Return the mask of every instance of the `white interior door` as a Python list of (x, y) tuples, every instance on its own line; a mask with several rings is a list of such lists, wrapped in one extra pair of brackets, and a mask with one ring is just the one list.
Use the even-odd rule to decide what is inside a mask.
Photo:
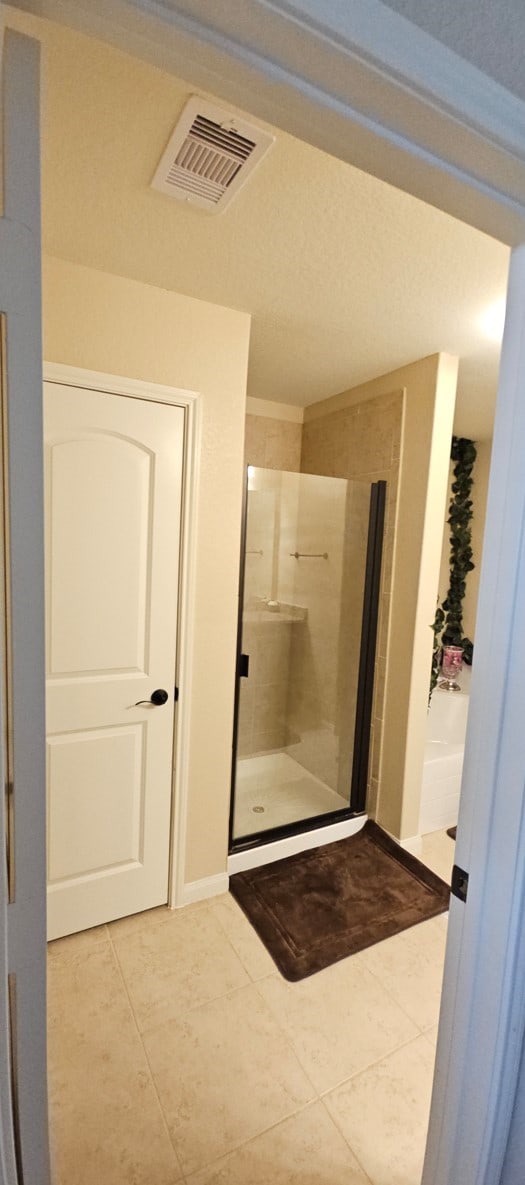
[[(184, 410), (175, 406), (54, 383), (46, 383), (44, 404), (45, 442), (47, 765), (48, 806), (48, 938), (57, 937), (167, 902), (172, 781), (172, 762), (184, 422)], [(156, 704), (149, 697), (156, 691), (165, 691), (164, 702)]]

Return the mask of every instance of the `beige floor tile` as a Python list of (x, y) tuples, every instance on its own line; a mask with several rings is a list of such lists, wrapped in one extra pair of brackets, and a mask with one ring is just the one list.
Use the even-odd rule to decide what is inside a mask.
[(219, 921), (231, 943), (252, 980), (256, 980), (275, 972), (275, 964), (256, 932), (233, 897), (229, 894), (210, 904), (212, 911)]
[(321, 1102), (316, 1102), (298, 1114), (257, 1137), (229, 1156), (204, 1171), (187, 1178), (187, 1185), (369, 1185), (369, 1179), (364, 1173)]
[(52, 958), (49, 963), (49, 1074), (51, 1127), (55, 1172), (55, 1185), (102, 1185), (173, 1185), (180, 1180), (180, 1170), (164, 1121), (147, 1062), (110, 943), (78, 954), (76, 958)]
[(102, 925), (49, 942), (47, 947), (48, 957), (52, 959), (58, 957), (74, 957), (101, 945), (109, 943), (109, 936), (107, 926)]
[(327, 1107), (374, 1185), (420, 1185), (427, 1131), (433, 1073), (433, 1051), (425, 1037), (421, 1036), (325, 1097)]
[(434, 920), (436, 925), (442, 929), (446, 935), (448, 928), (449, 916), (449, 912), (448, 910), (437, 916)]
[(283, 1027), (309, 1077), (319, 1092), (327, 1091), (417, 1035), (417, 1028), (376, 979), (361, 964), (359, 956), (343, 961), (298, 983), (289, 984), (276, 974), (256, 984), (257, 989)]
[(423, 1034), (430, 1043), (435, 1052), (437, 1046), (438, 1032), (438, 1026), (437, 1024), (426, 1030)]
[(374, 975), (420, 1029), (426, 1029), (437, 1023), (439, 1017), (446, 935), (446, 928), (435, 919), (431, 919), (363, 951), (360, 957), (364, 966)]
[(112, 941), (137, 934), (145, 930), (150, 930), (155, 927), (169, 921), (173, 918), (173, 912), (166, 904), (158, 907), (124, 917), (108, 924), (108, 931)]
[(219, 922), (208, 908), (189, 912), (183, 910), (173, 913), (169, 920), (131, 934), (115, 935), (113, 941), (140, 1031), (145, 1031), (184, 1013), (189, 1009), (228, 992), (249, 982), (249, 978), (239, 958), (227, 940)]
[(257, 992), (256, 985), (251, 985), (194, 1009), (183, 1018), (145, 1033), (144, 1042), (173, 1142), (186, 1175), (201, 1169), (298, 1110), (313, 1098), (315, 1093), (278, 1025)]
[(207, 908), (210, 904), (209, 900), (203, 900), (185, 906), (180, 909), (173, 910), (166, 905), (161, 906), (124, 917), (108, 924), (108, 929), (110, 936), (113, 940), (119, 940), (123, 937), (135, 934), (172, 920), (176, 917)]

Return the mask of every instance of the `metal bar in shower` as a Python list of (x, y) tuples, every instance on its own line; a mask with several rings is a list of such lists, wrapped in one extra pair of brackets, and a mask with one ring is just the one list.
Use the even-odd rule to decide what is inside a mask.
[(373, 698), (376, 644), (379, 612), (379, 603), (386, 497), (386, 481), (380, 481), (372, 484), (363, 606), (357, 704), (356, 709), (350, 805), (354, 812), (359, 813), (366, 810), (367, 785)]
[(328, 557), (328, 552), (318, 553), (299, 553), (297, 550), (293, 553), (289, 553), (290, 557), (298, 559), (301, 558), (321, 558), (327, 561)]

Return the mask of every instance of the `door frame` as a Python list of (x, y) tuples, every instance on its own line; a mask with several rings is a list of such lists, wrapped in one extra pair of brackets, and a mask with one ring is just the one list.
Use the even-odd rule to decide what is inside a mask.
[[(174, 43), (194, 76), (195, 45), (203, 67), (195, 85), (226, 93), (240, 106), (261, 107), (261, 95), (271, 95), (266, 118), (305, 138), (315, 138), (320, 147), (373, 173), (390, 171), (389, 182), (432, 202), (439, 192), (439, 206), (507, 242), (525, 244), (525, 204), (522, 197), (525, 166), (525, 105), (484, 75), (425, 37), (434, 71), (430, 84), (421, 78), (426, 62), (417, 51), (419, 39), (412, 25), (375, 0), (357, 0), (350, 6), (331, 0), (321, 6), (313, 0), (261, 0), (260, 8), (278, 45), (258, 45), (264, 28), (256, 24), (251, 44), (240, 44), (240, 33), (258, 4), (248, 0), (242, 24), (225, 9), (192, 21), (187, 9), (204, 8), (202, 1), (178, 6), (143, 0), (106, 0), (89, 5), (63, 0), (26, 0), (24, 7), (65, 23), (68, 17), (93, 35), (122, 43), (129, 33), (127, 52), (155, 56), (156, 67), (173, 68), (169, 50)], [(517, 663), (525, 633), (516, 596), (525, 520), (523, 473), (508, 466), (519, 376), (525, 374), (525, 247), (519, 247), (514, 258), (515, 283), (509, 287), (508, 324), (498, 396), (499, 444), (492, 461), (488, 511), (492, 548), (483, 565), (478, 621), (490, 649), (495, 598), (500, 624), (497, 686), (474, 673), (471, 742), (467, 744), (465, 786), (471, 802), (475, 793), (474, 720), (478, 740), (486, 718), (492, 722), (482, 750), (491, 761), (483, 767), (482, 812), (467, 812), (460, 822), (457, 855), (471, 873), (471, 886), (488, 892), (470, 892), (467, 904), (453, 903), (453, 938), (447, 958), (449, 1024), (439, 1043), (437, 1073), (441, 1098), (436, 1100), (433, 1142), (447, 1152), (449, 1165), (426, 1166), (424, 1182), (439, 1185), (460, 1179), (453, 1172), (467, 1143), (480, 1158), (463, 1179), (464, 1185), (495, 1185), (497, 1177), (488, 1171), (488, 1156), (506, 1141), (517, 1076), (515, 1060), (504, 1061), (504, 1046), (522, 1039), (525, 986), (525, 941), (517, 920), (523, 896), (524, 859), (510, 861), (501, 828), (488, 849), (488, 823), (494, 791), (510, 776), (506, 823), (515, 824), (520, 836), (519, 856), (525, 853), (521, 752), (522, 721), (515, 722), (521, 699), (510, 700), (508, 676), (512, 657), (513, 692), (525, 678)], [(499, 918), (498, 967), (506, 992), (494, 987), (494, 962), (491, 958), (484, 1001), (478, 993), (467, 1040), (451, 1041), (460, 1036), (470, 995), (454, 993), (451, 977), (454, 967), (463, 963), (465, 988), (474, 983), (484, 935), (483, 910), (486, 905), (493, 922)], [(476, 1076), (467, 1056), (476, 1043), (472, 1020), (476, 1020), (494, 1072)], [(359, 108), (335, 85), (342, 77), (358, 89)], [(518, 745), (500, 737), (507, 707)], [(222, 18), (235, 20), (234, 37), (209, 26)], [(322, 62), (328, 77), (325, 86), (306, 75), (309, 67), (318, 71)], [(504, 568), (499, 587), (487, 564), (499, 558)], [(513, 450), (525, 447), (525, 424), (519, 419)], [(506, 509), (508, 524), (503, 553), (498, 530)], [(402, 68), (393, 58), (402, 45), (409, 59)], [(418, 138), (430, 126), (435, 132), (433, 145)], [(470, 938), (460, 944), (462, 923)], [(38, 683), (39, 667), (33, 663), (33, 680)], [(167, 24), (180, 35), (169, 39)], [(27, 431), (32, 431), (34, 411), (29, 415)], [(508, 508), (517, 490), (521, 500)], [(19, 147), (16, 163), (21, 165), (24, 155)], [(385, 37), (392, 51), (383, 53)], [(341, 54), (349, 68), (341, 70)]]
[(108, 374), (58, 363), (43, 362), (43, 381), (156, 403), (169, 404), (184, 410), (184, 429), (178, 622), (175, 679), (179, 692), (174, 715), (171, 809), (169, 848), (168, 905), (172, 909), (184, 906), (185, 867), (189, 785), (189, 767), (188, 762), (192, 700), (191, 687), (195, 617), (196, 524), (201, 425), (201, 398), (198, 392)]

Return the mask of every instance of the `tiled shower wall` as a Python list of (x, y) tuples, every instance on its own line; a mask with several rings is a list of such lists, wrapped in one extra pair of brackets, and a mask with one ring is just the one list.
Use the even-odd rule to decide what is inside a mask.
[[(262, 621), (254, 614), (244, 621), (243, 648), (250, 656), (250, 678), (241, 681), (237, 749), (239, 757), (284, 747), (287, 737), (286, 708), (292, 631), (297, 627), (275, 615)], [(302, 424), (250, 414), (246, 417), (245, 464), (280, 471), (299, 472), (302, 440)], [(272, 587), (271, 562), (273, 530), (273, 513), (271, 509), (273, 486), (269, 481), (267, 490), (260, 488), (257, 500), (252, 500), (250, 520), (251, 530), (245, 567), (245, 601), (263, 597), (277, 597), (277, 590)]]
[[(347, 797), (351, 780), (352, 738), (357, 696), (362, 603), (365, 570), (370, 490), (369, 483), (350, 483), (340, 479), (253, 467), (249, 481), (243, 613), (243, 650), (250, 655), (250, 677), (241, 683), (238, 754), (244, 756), (285, 747), (291, 757), (334, 790)], [(274, 612), (268, 606), (268, 601), (275, 603)]]
[(312, 419), (303, 426), (301, 471), (373, 482), (384, 479), (387, 483), (387, 494), (376, 661), (369, 776), (368, 811), (374, 815), (381, 775), (381, 758), (384, 712), (385, 681), (388, 650), (392, 576), (395, 541), (395, 527), (403, 411), (403, 392), (399, 391), (355, 404), (330, 414)]
[(292, 472), (300, 472), (300, 467), (302, 440), (302, 424), (266, 417), (247, 414), (246, 419), (245, 452), (245, 464)]
[(292, 638), (288, 716), (289, 733), (288, 752), (312, 773), (348, 800), (351, 782), (354, 726), (358, 684), (362, 605), (365, 571), (370, 497), (369, 486), (318, 476), (300, 475), (304, 485), (298, 529), (299, 548), (308, 552), (328, 552), (328, 559), (295, 560), (297, 596), (308, 608), (307, 630), (295, 630)]

